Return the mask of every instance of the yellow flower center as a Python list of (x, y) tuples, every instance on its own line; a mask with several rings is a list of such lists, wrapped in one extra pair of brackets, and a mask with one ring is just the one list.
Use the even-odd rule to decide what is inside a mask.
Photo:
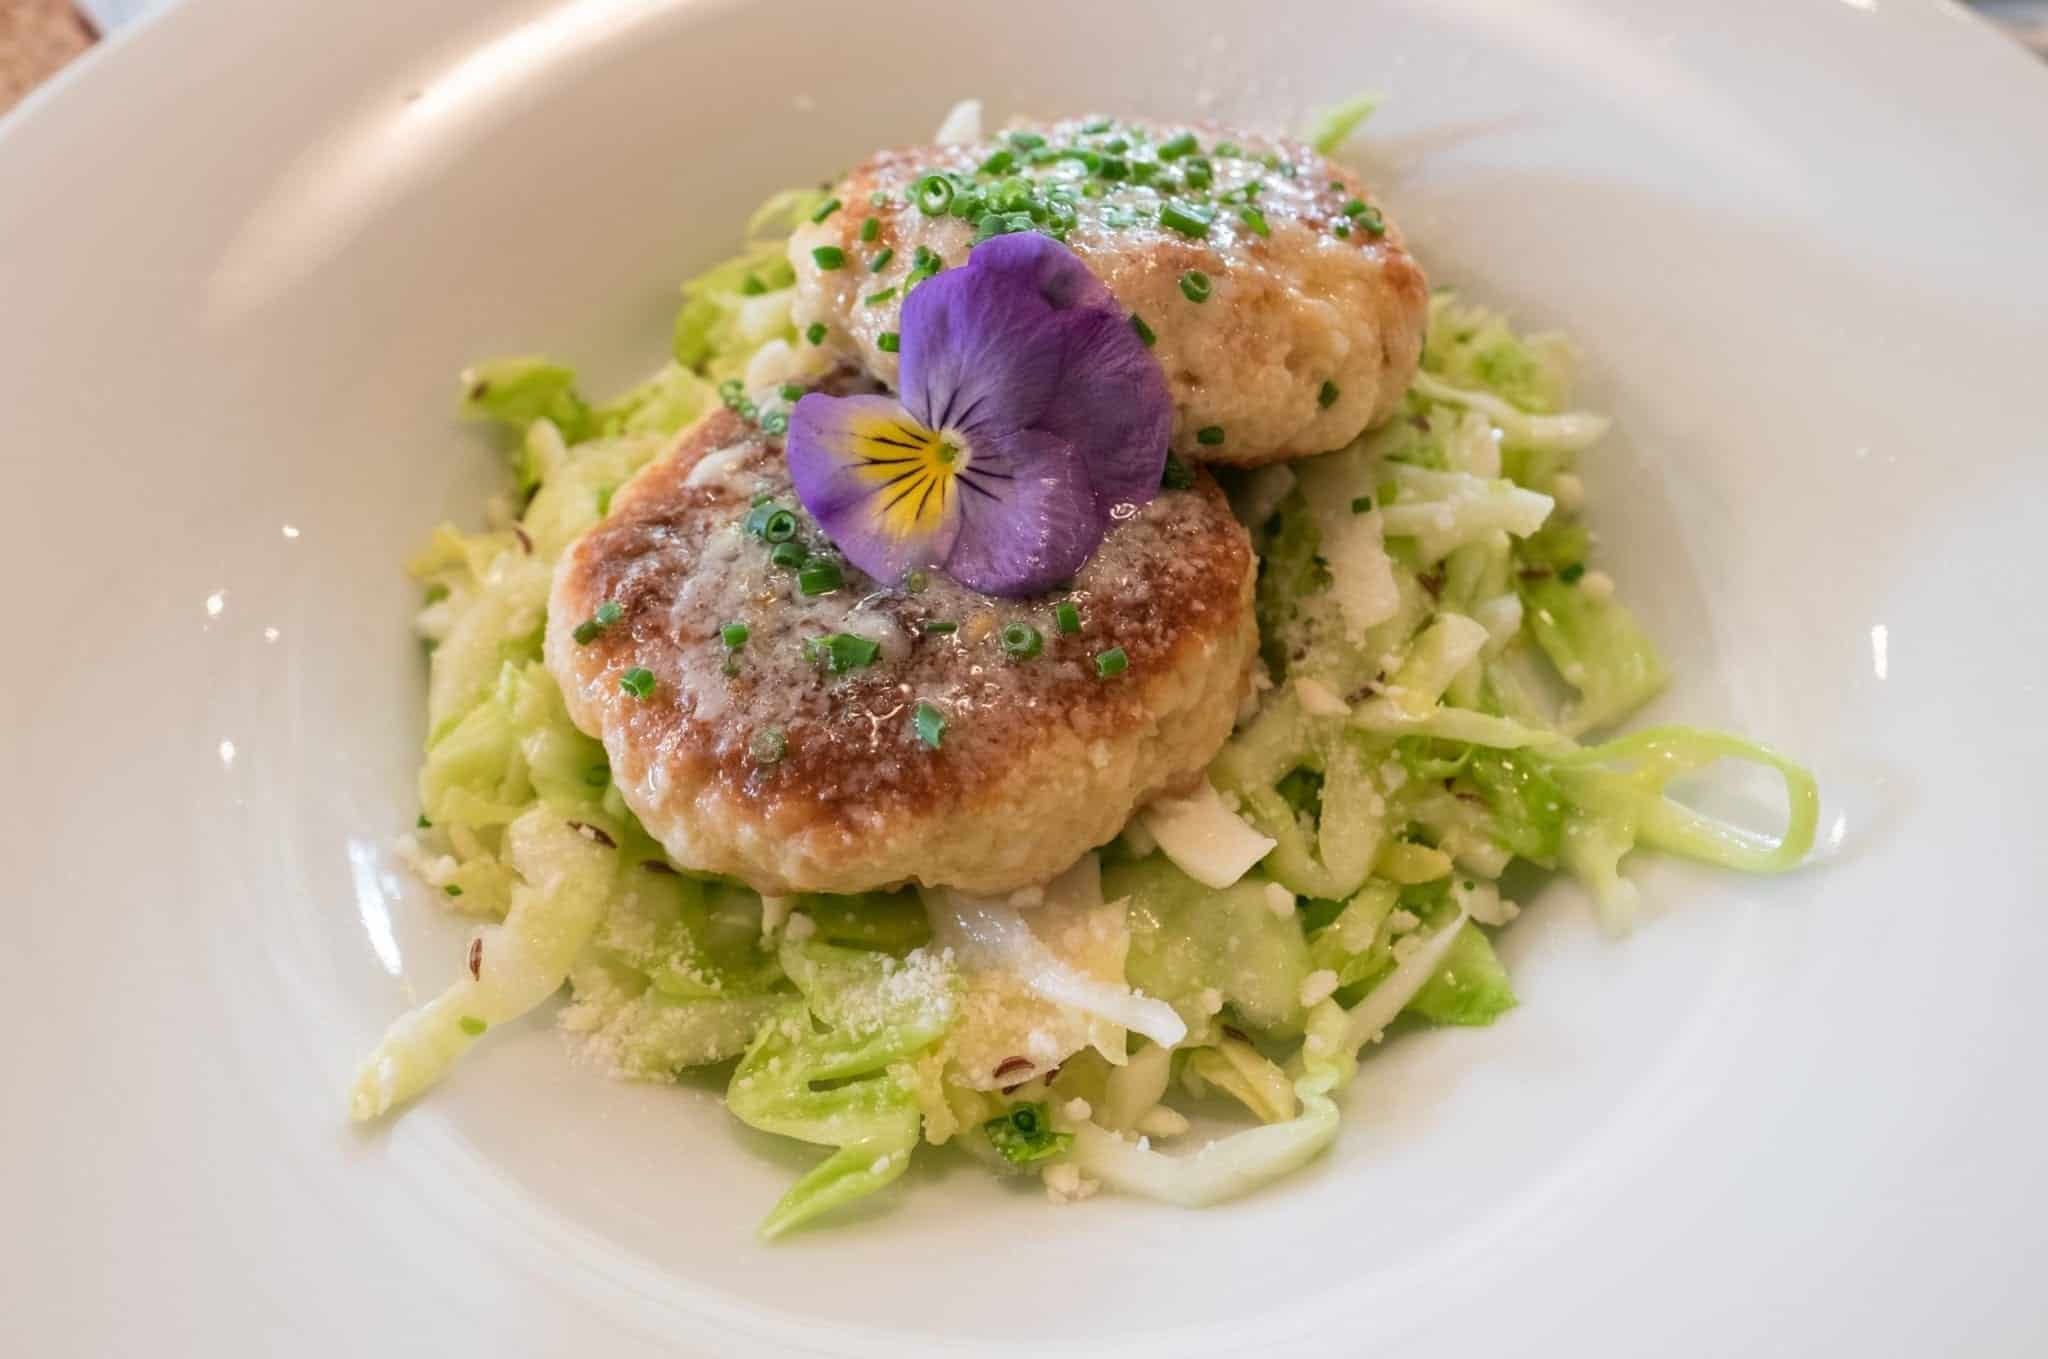
[(857, 474), (877, 485), (878, 493), (871, 502), (881, 530), (899, 541), (932, 534), (942, 526), (959, 492), (955, 482), (971, 461), (971, 448), (954, 430), (930, 431), (907, 417), (876, 416), (854, 421), (852, 432)]

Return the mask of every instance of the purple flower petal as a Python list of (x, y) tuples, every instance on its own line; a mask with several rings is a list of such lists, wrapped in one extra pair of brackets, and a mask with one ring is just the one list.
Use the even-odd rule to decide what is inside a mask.
[(1173, 418), (1164, 376), (1113, 296), (1071, 250), (1043, 235), (1027, 232), (994, 238), (973, 249), (966, 266), (925, 280), (907, 298), (900, 318), (902, 406), (886, 398), (806, 395), (792, 413), (786, 446), (798, 496), (851, 561), (879, 580), (893, 584), (918, 566), (940, 565), (966, 586), (994, 595), (1039, 593), (1078, 571), (1108, 532), (1114, 506), (1143, 504), (1157, 494)]
[(1041, 593), (1074, 575), (1095, 551), (1108, 527), (1107, 513), (1099, 508), (1084, 466), (1073, 446), (1044, 431), (1025, 430), (981, 440), (959, 477), (961, 528), (944, 568), (959, 582), (989, 595), (1020, 596)]
[(852, 564), (882, 583), (895, 584), (914, 568), (941, 564), (953, 548), (961, 527), (960, 490), (932, 433), (910, 417), (893, 398), (875, 395), (838, 397), (811, 392), (800, 399), (792, 411), (786, 442), (789, 469), (799, 499)]
[(1039, 418), (1035, 425), (1073, 443), (1090, 472), (1095, 492), (1105, 514), (1116, 504), (1144, 505), (1158, 493), (1171, 435), (1173, 416), (1171, 397), (1159, 363), (1132, 328), (1120, 308), (1070, 313), (1065, 329), (1066, 353), (1058, 397)]
[(1066, 247), (1034, 231), (996, 237), (974, 248), (965, 267), (920, 284), (903, 306), (900, 378), (907, 408), (933, 428), (955, 427), (976, 440), (1022, 428), (1048, 430), (1076, 448), (1106, 510), (1116, 503), (1145, 504), (1157, 491), (1171, 432), (1172, 408), (1163, 373), (1106, 286)]
[(955, 428), (968, 433), (1002, 433), (1030, 426), (1056, 397), (1066, 350), (1057, 333), (1059, 316), (1027, 271), (1002, 268), (991, 248), (1022, 236), (996, 238), (975, 249), (964, 268), (948, 271), (919, 284), (904, 302), (900, 322), (899, 384), (905, 407), (931, 429)]

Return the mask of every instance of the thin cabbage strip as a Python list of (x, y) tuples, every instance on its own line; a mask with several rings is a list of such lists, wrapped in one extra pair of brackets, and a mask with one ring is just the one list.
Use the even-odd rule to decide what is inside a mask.
[(1338, 1110), (1329, 1095), (1355, 1075), (1357, 1049), (1378, 1037), (1436, 973), (1468, 919), (1462, 910), (1448, 924), (1406, 959), (1349, 1014), (1332, 998), (1315, 1006), (1294, 1089), (1302, 1112), (1289, 1121), (1231, 1134), (1187, 1156), (1167, 1156), (1092, 1123), (1075, 1127), (1072, 1157), (1076, 1166), (1114, 1188), (1184, 1207), (1205, 1207), (1250, 1192), (1305, 1165), (1329, 1145), (1338, 1130)]
[[(1681, 726), (1663, 726), (1636, 732), (1594, 747), (1544, 756), (1553, 775), (1584, 812), (1628, 822), (1638, 843), (1718, 866), (1753, 873), (1778, 873), (1797, 866), (1812, 848), (1819, 812), (1818, 785), (1809, 770), (1768, 747), (1728, 734)], [(1688, 807), (1663, 794), (1670, 781), (1723, 759), (1736, 759), (1773, 769), (1783, 781), (1787, 803), (1787, 823), (1776, 837), (1735, 826)]]
[(433, 1001), (399, 1018), (357, 1070), (348, 1101), (353, 1119), (372, 1119), (432, 1086), (487, 1029), (522, 1016), (554, 995), (597, 926), (614, 885), (617, 855), (539, 805), (512, 822), (506, 833), (510, 861), (524, 881), (513, 888), (510, 909), (503, 924), (486, 929), (471, 947), (468, 972)]

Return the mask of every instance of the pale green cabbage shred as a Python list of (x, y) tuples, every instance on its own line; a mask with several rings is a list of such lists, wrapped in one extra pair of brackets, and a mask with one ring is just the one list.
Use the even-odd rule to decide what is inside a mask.
[[(1097, 1183), (1183, 1205), (1211, 1204), (1301, 1167), (1337, 1135), (1336, 1094), (1390, 1021), (1488, 1025), (1517, 1002), (1488, 934), (1514, 913), (1499, 880), (1514, 858), (1578, 878), (1616, 929), (1627, 925), (1634, 896), (1619, 863), (1639, 846), (1753, 873), (1790, 869), (1811, 848), (1818, 803), (1811, 775), (1770, 750), (1733, 737), (1668, 725), (1586, 745), (1651, 700), (1667, 679), (1654, 647), (1588, 560), (1591, 544), (1569, 478), (1607, 422), (1569, 407), (1570, 347), (1557, 335), (1516, 335), (1501, 318), (1444, 293), (1433, 298), (1423, 370), (1398, 417), (1341, 452), (1231, 483), (1262, 561), (1256, 606), (1270, 684), (1210, 770), (1226, 801), (1276, 844), (1259, 868), (1223, 891), (1202, 886), (1133, 834), (1103, 850), (1102, 893), (1129, 932), (1124, 982), (1173, 1006), (1188, 1028), (1177, 1047), (1085, 1045), (1006, 1093), (961, 1071), (953, 1055), (1006, 1008), (967, 1004), (977, 980), (935, 948), (915, 893), (765, 903), (746, 887), (671, 870), (610, 783), (602, 747), (572, 727), (539, 650), (551, 564), (626, 483), (770, 340), (794, 343), (784, 236), (821, 198), (793, 191), (763, 206), (743, 252), (686, 284), (670, 362), (614, 402), (590, 404), (566, 367), (533, 357), (493, 361), (464, 374), (466, 410), (508, 427), (512, 486), (478, 533), (440, 526), (409, 566), (428, 593), (417, 627), (431, 648), (421, 826), (400, 843), (405, 858), (450, 907), (485, 923), (446, 993), (397, 1021), (359, 1071), (349, 1102), (357, 1118), (378, 1115), (434, 1084), (474, 1041), (570, 988), (560, 1019), (617, 1075), (656, 1081), (734, 1060), (726, 1105), (749, 1125), (831, 1149), (763, 1222), (771, 1237), (897, 1180), (920, 1142), (952, 1143), (1009, 1172), (981, 1125), (1020, 1105), (1040, 1106), (1053, 1129), (1030, 1164), (1061, 1197)], [(1758, 763), (1782, 778), (1788, 815), (1770, 837), (1713, 820), (1663, 795), (1670, 780), (1721, 759)], [(1236, 1112), (1259, 1125), (1176, 1155), (1187, 1121), (1162, 1101), (1172, 1094), (1192, 1113)], [(1334, 146), (1371, 108), (1364, 100), (1330, 112), (1315, 137)]]

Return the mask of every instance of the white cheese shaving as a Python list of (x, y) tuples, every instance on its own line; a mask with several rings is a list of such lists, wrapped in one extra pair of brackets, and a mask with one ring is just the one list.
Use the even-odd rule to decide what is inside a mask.
[(1297, 904), (1296, 895), (1280, 883), (1267, 883), (1265, 891), (1265, 903), (1269, 911), (1278, 919), (1285, 920), (1293, 917)]
[(1203, 884), (1217, 890), (1232, 886), (1275, 847), (1276, 841), (1261, 834), (1227, 807), (1215, 788), (1205, 779), (1188, 796), (1156, 799), (1139, 813), (1141, 821), (1167, 857), (1178, 867)]
[(1340, 452), (1303, 463), (1299, 481), (1320, 537), (1318, 552), (1332, 574), (1332, 591), (1349, 634), (1355, 639), (1399, 610), (1400, 599), (1391, 561), (1385, 550), (1382, 514), (1377, 508), (1361, 514), (1352, 510), (1352, 489), (1371, 482), (1369, 471), (1361, 466), (1360, 455)]
[(963, 145), (979, 141), (982, 136), (982, 103), (977, 99), (963, 99), (954, 104), (942, 120), (934, 134), (933, 141), (940, 145)]
[(1562, 473), (1553, 478), (1552, 493), (1559, 508), (1568, 513), (1577, 511), (1584, 504), (1584, 486), (1580, 477), (1571, 473)]
[(1405, 953), (1399, 944), (1394, 951), (1401, 964), (1345, 1016), (1345, 1046), (1354, 1050), (1368, 1042), (1377, 1042), (1386, 1028), (1436, 972), (1465, 924), (1466, 916), (1462, 911), (1440, 931), (1425, 942), (1418, 936), (1409, 936), (1400, 943), (1411, 946)]
[(1177, 1111), (1163, 1105), (1158, 1105), (1141, 1116), (1134, 1129), (1148, 1138), (1171, 1138), (1186, 1133), (1190, 1126), (1188, 1119)]
[(1518, 594), (1510, 592), (1481, 602), (1474, 606), (1471, 617), (1487, 630), (1490, 639), (1486, 647), (1487, 655), (1495, 654), (1513, 640), (1521, 627), (1523, 619), (1523, 608)]
[(1120, 837), (1123, 844), (1135, 858), (1146, 858), (1158, 848), (1158, 844), (1144, 825), (1140, 817), (1134, 816), (1125, 826)]
[(755, 450), (752, 445), (744, 443), (713, 451), (703, 456), (691, 470), (685, 480), (685, 485), (694, 487), (722, 483), (737, 465), (751, 456)]
[(1309, 974), (1303, 979), (1298, 996), (1304, 1009), (1313, 1006), (1335, 993), (1339, 984), (1338, 973), (1329, 969), (1320, 969)]
[(764, 406), (780, 394), (775, 390), (787, 383), (810, 384), (832, 371), (832, 361), (824, 349), (812, 346), (794, 347), (781, 338), (771, 340), (754, 353), (745, 372), (743, 386), (756, 402)]
[(1481, 924), (1499, 926), (1507, 924), (1519, 914), (1520, 908), (1515, 902), (1501, 897), (1495, 884), (1483, 881), (1474, 881), (1469, 884), (1454, 883), (1451, 890), (1452, 899), (1460, 908)]
[(1350, 713), (1350, 707), (1338, 694), (1320, 681), (1305, 676), (1296, 678), (1291, 682), (1296, 697), (1304, 712), (1312, 716), (1344, 717)]

